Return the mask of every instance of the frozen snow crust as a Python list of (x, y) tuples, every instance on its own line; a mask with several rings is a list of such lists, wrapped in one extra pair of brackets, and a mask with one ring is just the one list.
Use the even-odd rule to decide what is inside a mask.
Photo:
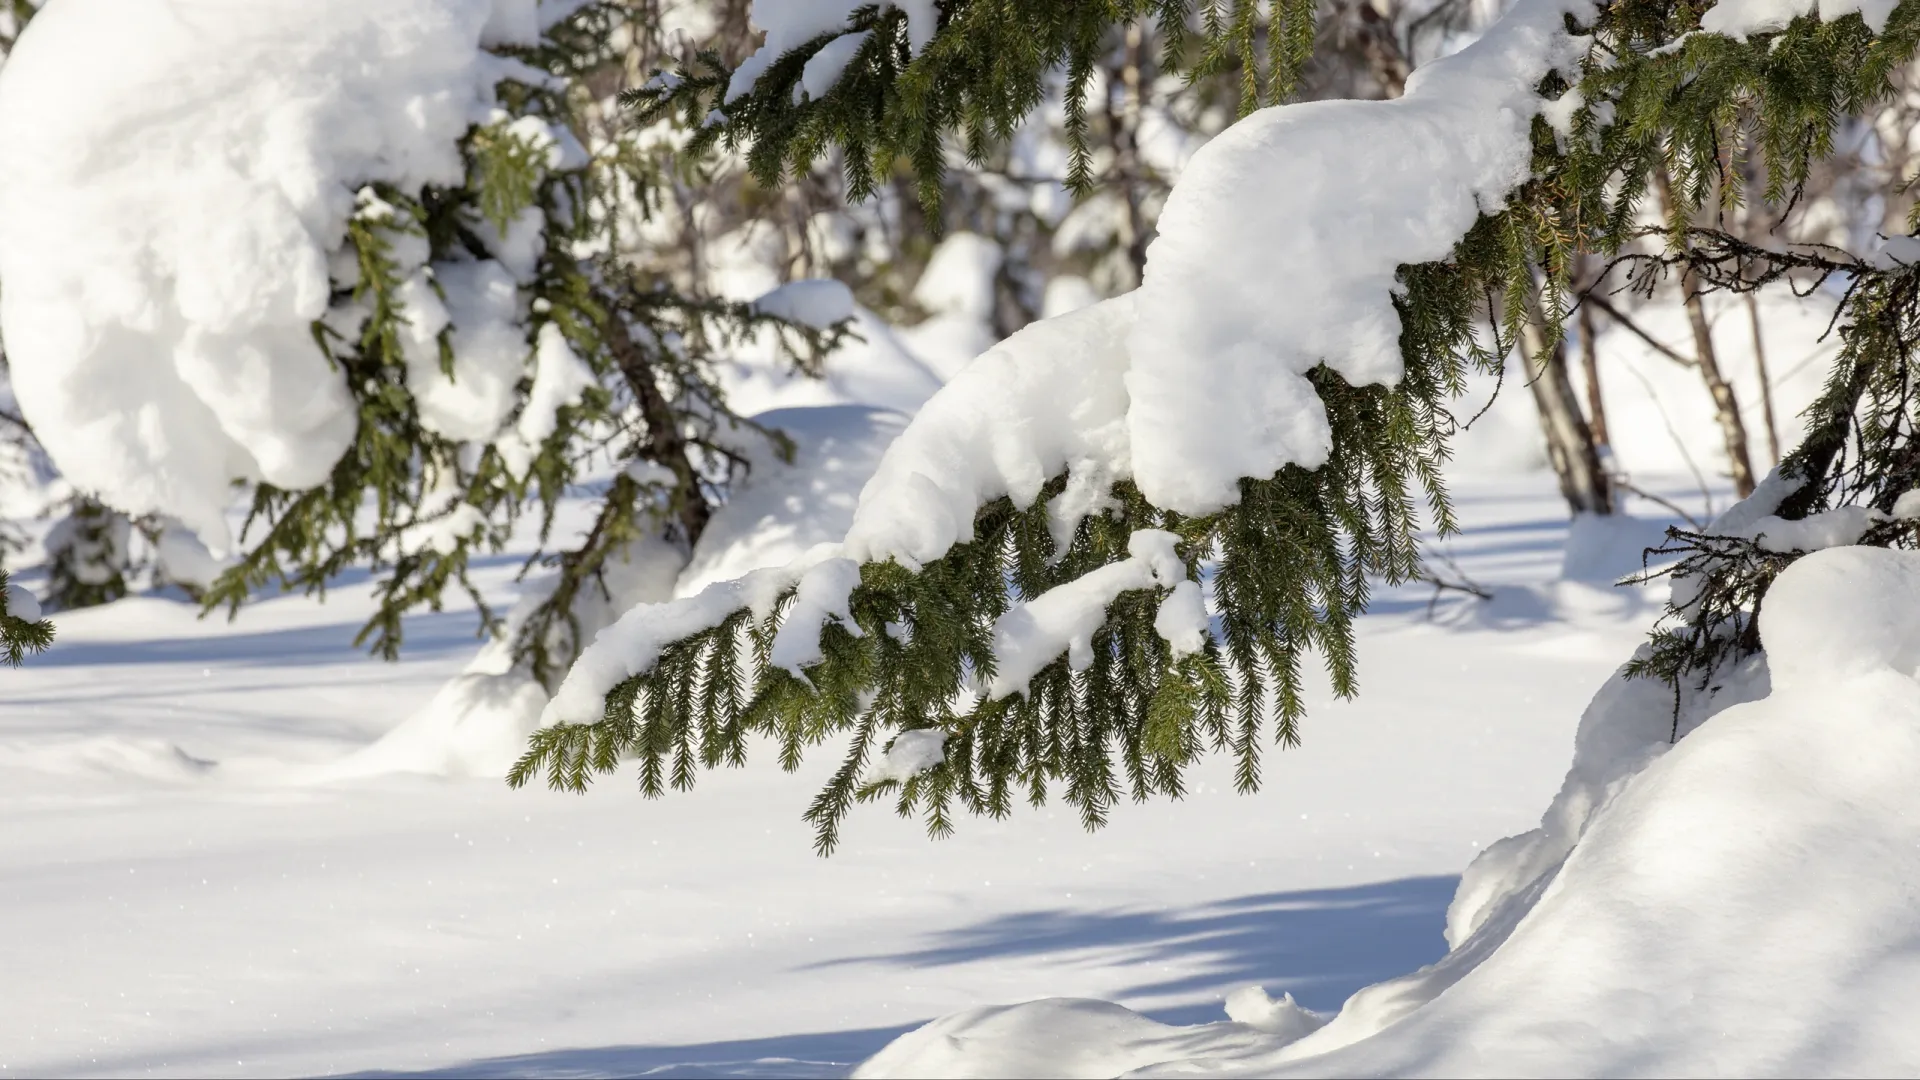
[(1538, 830), (1492, 845), (1465, 874), (1449, 916), (1450, 955), (1433, 966), (1355, 993), (1332, 1023), (1306, 1034), (1263, 1036), (1244, 1022), (1169, 1028), (1102, 1002), (1052, 1001), (954, 1015), (903, 1037), (856, 1071), (855, 1076), (1136, 1075), (1450, 1076), (1872, 1075), (1906, 1073), (1920, 1057), (1920, 1032), (1909, 1020), (1920, 991), (1920, 910), (1911, 899), (1920, 869), (1920, 579), (1920, 553), (1845, 546), (1810, 554), (1786, 570), (1768, 594), (1761, 625), (1768, 659), (1724, 679), (1712, 701), (1683, 717), (1680, 742), (1670, 746), (1671, 698), (1658, 682), (1611, 679), (1582, 718), (1573, 767)]
[(18, 401), (62, 472), (129, 513), (164, 512), (178, 517), (216, 548), (228, 541), (223, 512), (235, 480), (261, 480), (294, 490), (320, 484), (354, 437), (357, 411), (340, 374), (314, 344), (310, 327), (330, 303), (329, 255), (341, 246), (357, 188), (381, 180), (407, 192), (463, 179), (458, 140), (472, 124), (488, 119), (495, 84), (512, 66), (482, 46), (531, 40), (541, 26), (537, 0), (60, 0), (33, 20), (0, 76), (0, 281), (6, 282), (0, 310)]

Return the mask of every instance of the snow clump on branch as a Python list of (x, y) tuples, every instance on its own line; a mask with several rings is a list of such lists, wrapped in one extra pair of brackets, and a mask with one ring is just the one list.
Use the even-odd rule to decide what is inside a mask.
[[(23, 36), (0, 78), (0, 280), (7, 282), (0, 310), (19, 403), (63, 474), (125, 512), (174, 514), (217, 550), (232, 543), (224, 517), (235, 479), (300, 489), (320, 484), (355, 437), (357, 410), (343, 376), (314, 342), (314, 329), (353, 267), (335, 265), (360, 190), (379, 182), (412, 196), (426, 185), (458, 185), (465, 171), (459, 141), (471, 126), (499, 121), (493, 87), (505, 77), (537, 82), (547, 76), (487, 49), (534, 42), (554, 11), (579, 5), (525, 0), (263, 0), (240, 4), (177, 0), (65, 0), (42, 11)], [(420, 315), (423, 324), (486, 302), (487, 326), (472, 329), (500, 345), (463, 390), (498, 425), (501, 381), (512, 387), (530, 350), (516, 323), (509, 270), (487, 259), (466, 276), (507, 296), (453, 296)]]

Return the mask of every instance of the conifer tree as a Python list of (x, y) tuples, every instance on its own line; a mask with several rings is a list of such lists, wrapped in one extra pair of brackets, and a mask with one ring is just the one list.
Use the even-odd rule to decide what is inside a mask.
[[(9, 557), (25, 546), (24, 538), (12, 522), (0, 518), (0, 656), (10, 666), (18, 666), (27, 655), (43, 651), (52, 643), (54, 626), (42, 617), (37, 599), (22, 586), (9, 582), (6, 566)], [(23, 470), (33, 449), (32, 433), (26, 422), (11, 410), (0, 409), (0, 483), (20, 482), (27, 478), (9, 474)], [(27, 0), (9, 0), (0, 7), (0, 64), (4, 61), (15, 39), (38, 8)], [(4, 384), (6, 365), (5, 353), (0, 350), (0, 385)]]
[[(795, 323), (747, 304), (707, 299), (629, 259), (623, 199), (645, 201), (670, 164), (617, 146), (588, 154), (602, 83), (617, 77), (633, 52), (660, 47), (650, 4), (602, 0), (575, 5), (533, 45), (502, 46), (494, 51), (527, 66), (499, 86), (505, 116), (471, 130), (462, 147), (468, 173), (459, 187), (430, 187), (417, 199), (377, 184), (363, 190), (347, 236), (348, 277), (336, 280), (335, 312), (315, 328), (315, 341), (346, 374), (360, 411), (357, 436), (324, 485), (294, 492), (263, 484), (254, 489), (237, 559), (203, 594), (208, 607), (236, 611), (265, 585), (320, 593), (341, 570), (362, 565), (375, 571), (377, 609), (355, 641), (390, 659), (402, 648), (404, 615), (424, 607), (438, 610), (449, 588), (469, 595), (482, 614), (485, 633), (505, 630), (467, 576), (473, 554), (499, 548), (516, 523), (530, 515), (539, 522), (541, 545), (525, 566), (553, 573), (541, 602), (512, 626), (514, 653), (538, 679), (554, 679), (582, 644), (575, 606), (639, 538), (663, 535), (686, 547), (697, 541), (722, 491), (742, 473), (746, 442), (782, 439), (732, 413), (715, 383), (712, 364), (728, 345), (758, 331), (775, 332), (802, 368), (837, 338), (833, 328)], [(463, 431), (422, 403), (421, 387), (436, 365), (452, 377), (463, 355), (459, 320), (434, 318), (434, 296), (420, 285), (474, 260), (503, 260), (531, 236), (521, 294), (528, 365), (509, 416), (497, 431)], [(586, 534), (567, 542), (553, 533), (557, 504), (589, 470), (616, 467)], [(422, 322), (442, 327), (424, 344), (413, 333)]]
[[(319, 592), (346, 567), (369, 566), (379, 579), (377, 611), (356, 639), (387, 659), (399, 654), (404, 615), (421, 607), (438, 608), (449, 587), (481, 600), (466, 576), (472, 554), (497, 548), (517, 521), (530, 514), (541, 520), (542, 546), (526, 566), (556, 571), (543, 603), (515, 623), (515, 654), (543, 678), (564, 669), (579, 641), (574, 606), (637, 538), (662, 534), (690, 546), (755, 440), (782, 441), (730, 412), (715, 383), (710, 363), (743, 336), (773, 331), (802, 368), (837, 334), (704, 296), (663, 259), (636, 258), (632, 232), (674, 170), (696, 167), (617, 144), (603, 152), (602, 100), (637, 57), (655, 59), (667, 51), (657, 5), (637, 0), (588, 0), (544, 6), (540, 41), (494, 48), (509, 75), (498, 87), (502, 110), (462, 140), (465, 181), (410, 197), (378, 183), (363, 189), (335, 272), (333, 311), (314, 327), (314, 343), (347, 377), (360, 414), (353, 446), (319, 487), (295, 491), (257, 484), (235, 557), (217, 580), (185, 579), (166, 565), (164, 538), (179, 527), (156, 515), (136, 518), (81, 492), (46, 537), (47, 606), (56, 611), (110, 602), (148, 584), (174, 583), (232, 615), (263, 586)], [(435, 417), (421, 390), (438, 375), (460, 382), (462, 320), (446, 313), (447, 288), (435, 272), (512, 255), (529, 280), (514, 282), (528, 367), (503, 426), (486, 432), (457, 431), (457, 418)], [(590, 530), (576, 543), (548, 543), (559, 499), (583, 476), (612, 465), (616, 474)], [(30, 0), (0, 0), (0, 59), (38, 10)], [(32, 443), (25, 418), (0, 413), (0, 438)], [(481, 603), (487, 631), (503, 629)]]
[[(689, 602), (631, 614), (582, 661), (509, 780), (576, 789), (633, 759), (645, 793), (690, 786), (701, 769), (743, 763), (749, 735), (773, 739), (787, 768), (829, 737), (847, 745), (841, 766), (807, 812), (825, 852), (854, 802), (886, 797), (942, 835), (962, 809), (998, 817), (1059, 790), (1093, 827), (1119, 798), (1181, 793), (1183, 767), (1207, 750), (1232, 753), (1243, 790), (1258, 784), (1262, 744), (1300, 739), (1302, 664), (1318, 651), (1343, 696), (1358, 687), (1351, 626), (1376, 580), (1404, 581), (1417, 570), (1412, 499), (1423, 495), (1442, 534), (1453, 527), (1440, 471), (1455, 424), (1447, 406), (1469, 367), (1498, 365), (1536, 311), (1535, 360), (1562, 340), (1577, 260), (1598, 253), (1639, 287), (1683, 274), (1700, 289), (1742, 292), (1779, 283), (1828, 281), (1845, 289), (1835, 324), (1844, 346), (1804, 441), (1741, 513), (1778, 522), (1829, 512), (1859, 519), (1861, 543), (1913, 542), (1916, 402), (1908, 358), (1916, 330), (1916, 245), (1892, 244), (1886, 257), (1751, 243), (1692, 223), (1697, 212), (1757, 200), (1786, 207), (1833, 148), (1835, 126), (1876, 106), (1920, 43), (1920, 3), (1870, 4), (1827, 20), (1811, 10), (1769, 22), (1708, 0), (1520, 0), (1528, 18), (1566, 15), (1557, 42), (1580, 56), (1532, 88), (1547, 107), (1531, 128), (1531, 172), (1460, 236), (1449, 259), (1399, 268), (1400, 376), (1394, 386), (1352, 384), (1326, 365), (1308, 373), (1332, 429), (1325, 463), (1240, 479), (1237, 502), (1194, 516), (1154, 504), (1128, 479), (1088, 496), (1078, 476), (1055, 471), (1033, 496), (992, 498), (933, 558), (841, 559), (747, 580)], [(1167, 70), (1202, 71), (1265, 43), (1244, 84), (1249, 107), (1292, 84), (1311, 38), (1310, 6), (1277, 3), (1269, 25), (1247, 4), (1180, 3), (1071, 4), (955, 0), (930, 35), (902, 4), (850, 5), (849, 23), (764, 56), (748, 81), (708, 60), (631, 94), (641, 116), (671, 109), (706, 123), (706, 138), (740, 144), (768, 184), (831, 150), (842, 155), (857, 196), (905, 161), (933, 203), (948, 139), (976, 158), (1018, 124), (1055, 71), (1067, 80), (1078, 185), (1087, 183), (1083, 89), (1103, 35), (1137, 19), (1158, 24)], [(1676, 608), (1638, 670), (1703, 687), (1720, 664), (1758, 646), (1753, 617), (1773, 576), (1801, 552), (1729, 528), (1677, 537)], [(1091, 590), (1102, 599), (1097, 626), (1083, 626), (1014, 692), (992, 689), (998, 671), (1033, 664), (1007, 647), (1047, 611)], [(1637, 224), (1659, 174), (1673, 177), (1667, 229), (1649, 232)], [(1197, 578), (1210, 577), (1218, 629), (1188, 637)], [(1747, 189), (1732, 162), (1762, 161), (1765, 185)]]
[(42, 618), (39, 606), (32, 594), (19, 585), (11, 583), (5, 567), (0, 567), (0, 658), (9, 666), (19, 666), (27, 655), (43, 651), (51, 645), (55, 631), (52, 623)]

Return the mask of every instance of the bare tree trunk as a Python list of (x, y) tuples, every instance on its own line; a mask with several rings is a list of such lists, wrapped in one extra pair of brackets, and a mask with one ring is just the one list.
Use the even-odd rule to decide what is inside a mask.
[(1413, 67), (1402, 46), (1394, 22), (1376, 8), (1372, 0), (1358, 0), (1350, 5), (1357, 20), (1359, 43), (1367, 61), (1370, 72), (1387, 99), (1402, 97)]
[[(1689, 266), (1684, 264), (1680, 285), (1693, 334), (1700, 373), (1715, 406), (1717, 420), (1722, 431), (1731, 477), (1738, 497), (1744, 498), (1753, 493), (1755, 480), (1748, 447), (1748, 437), (1735, 395), (1719, 368), (1697, 276)], [(1669, 174), (1663, 166), (1655, 172), (1656, 183), (1667, 217), (1672, 220), (1676, 205)]]
[(1749, 316), (1755, 360), (1756, 372), (1760, 387), (1769, 455), (1773, 464), (1777, 464), (1782, 457), (1770, 376), (1767, 363), (1759, 309), (1755, 293), (1748, 292), (1743, 295)]
[(1116, 185), (1126, 209), (1121, 236), (1136, 283), (1143, 281), (1149, 230), (1143, 206), (1143, 163), (1139, 155), (1138, 136), (1143, 98), (1143, 72), (1145, 49), (1145, 33), (1142, 24), (1137, 20), (1126, 26), (1124, 58), (1121, 69), (1116, 73), (1123, 88), (1122, 100), (1117, 107), (1110, 87), (1105, 108), (1109, 141), (1113, 150)]
[(1523, 346), (1530, 362), (1542, 365), (1528, 382), (1540, 414), (1549, 458), (1571, 512), (1610, 515), (1615, 507), (1610, 480), (1603, 468), (1594, 431), (1581, 412), (1579, 400), (1570, 379), (1563, 341), (1548, 345), (1545, 337), (1544, 320), (1537, 296), (1532, 299), (1523, 326)]
[(1587, 393), (1587, 403), (1592, 439), (1600, 447), (1610, 447), (1611, 443), (1599, 376), (1594, 322), (1589, 305), (1581, 304), (1578, 315), (1578, 331), (1580, 338), (1581, 360)]

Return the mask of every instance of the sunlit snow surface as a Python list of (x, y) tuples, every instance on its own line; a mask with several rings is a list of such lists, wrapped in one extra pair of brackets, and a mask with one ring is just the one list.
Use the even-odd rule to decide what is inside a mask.
[[(1458, 483), (1466, 536), (1447, 543), (1461, 570), (1497, 590), (1490, 606), (1420, 588), (1384, 591), (1360, 626), (1362, 698), (1343, 705), (1316, 691), (1303, 748), (1270, 756), (1261, 795), (1235, 796), (1226, 761), (1202, 765), (1185, 802), (1119, 806), (1105, 832), (1087, 835), (1069, 811), (1020, 809), (1009, 823), (963, 820), (958, 837), (936, 844), (876, 807), (857, 812), (835, 857), (817, 859), (799, 815), (835, 761), (829, 752), (787, 777), (762, 753), (747, 770), (705, 776), (696, 792), (650, 803), (617, 776), (583, 797), (510, 790), (496, 781), (394, 776), (318, 782), (313, 776), (411, 714), (472, 655), (473, 617), (461, 611), (411, 620), (406, 660), (388, 665), (357, 656), (349, 642), (370, 601), (365, 579), (342, 582), (324, 606), (295, 597), (261, 601), (230, 626), (171, 599), (144, 598), (62, 617), (58, 647), (0, 684), (0, 1075), (434, 1073), (465, 1075), (836, 1076), (910, 1026), (965, 1008), (1058, 995), (1105, 998), (1181, 1024), (1220, 1019), (1223, 996), (1252, 982), (1329, 1012), (1357, 988), (1437, 960), (1454, 880), (1481, 845), (1534, 826), (1565, 772), (1575, 723), (1588, 698), (1638, 640), (1653, 609), (1639, 597), (1555, 580), (1567, 526), (1549, 475)], [(518, 559), (499, 557), (483, 573), (504, 600)]]

